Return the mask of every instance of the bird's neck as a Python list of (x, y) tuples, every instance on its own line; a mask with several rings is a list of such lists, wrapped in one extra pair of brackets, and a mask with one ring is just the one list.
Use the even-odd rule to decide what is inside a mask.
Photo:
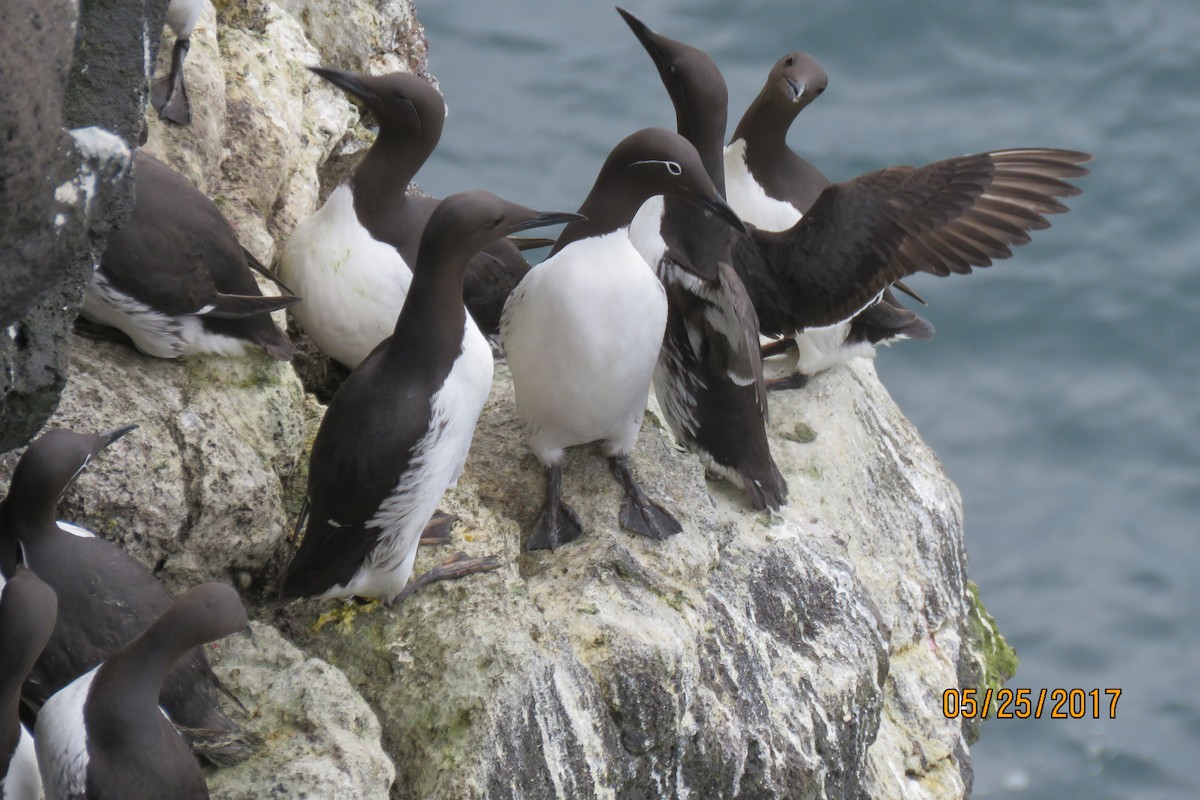
[(355, 211), (366, 228), (374, 235), (404, 204), (408, 186), (433, 149), (420, 142), (403, 141), (393, 134), (382, 132), (355, 170), (351, 179)]
[(766, 102), (761, 94), (750, 106), (736, 127), (731, 141), (744, 140), (749, 160), (752, 149), (754, 159), (784, 159), (790, 151), (787, 144), (786, 137), (796, 114), (781, 112), (775, 104)]
[(413, 353), (420, 353), (432, 357), (415, 360), (431, 364), (452, 363), (456, 354), (461, 350), (466, 316), (463, 295), (463, 285), (468, 259), (428, 252), (426, 247), (419, 251), (411, 285), (388, 348), (390, 359), (401, 359), (413, 364)]

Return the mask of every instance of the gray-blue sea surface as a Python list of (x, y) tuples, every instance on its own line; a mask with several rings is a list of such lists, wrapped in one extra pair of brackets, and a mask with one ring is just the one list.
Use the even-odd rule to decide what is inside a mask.
[[(906, 342), (880, 353), (877, 366), (886, 385), (941, 458), (963, 494), (972, 577), (1022, 661), (1011, 687), (1123, 689), (1115, 719), (988, 721), (974, 750), (976, 796), (1039, 798), (1200, 798), (1200, 588), (1200, 224), (1200, 2), (1193, 0), (1062, 0), (997, 2), (844, 0), (718, 2), (714, 0), (653, 0), (630, 6), (654, 28), (707, 50), (722, 67), (731, 89), (731, 126), (759, 89), (771, 65), (788, 50), (807, 50), (823, 63), (830, 88), (793, 126), (791, 145), (836, 180), (892, 164), (922, 164), (948, 156), (1004, 147), (1053, 146), (1086, 150), (1097, 156), (1083, 195), (1011, 259), (969, 277), (912, 279), (931, 306), (922, 311), (939, 329), (933, 342)], [(430, 44), (430, 63), (451, 108), (442, 144), (418, 180), (438, 196), (478, 185), (535, 208), (575, 209), (612, 144), (639, 127), (675, 124), (669, 101), (647, 56), (607, 2), (441, 0), (418, 5)]]

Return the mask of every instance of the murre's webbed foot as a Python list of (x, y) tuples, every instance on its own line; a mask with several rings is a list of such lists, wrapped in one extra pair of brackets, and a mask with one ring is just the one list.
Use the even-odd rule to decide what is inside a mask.
[(457, 518), (440, 510), (436, 510), (431, 518), (424, 528), (419, 541), (419, 545), (442, 545), (449, 544), (453, 526)]
[(183, 71), (183, 64), (190, 45), (190, 39), (176, 39), (173, 51), (171, 70), (166, 79), (156, 79), (153, 84), (151, 94), (151, 101), (160, 118), (181, 125), (189, 124), (191, 120), (191, 111)]
[(808, 383), (810, 376), (800, 372), (796, 372), (791, 375), (780, 378), (766, 380), (765, 385), (767, 392), (774, 391), (797, 389), (803, 388)]
[(771, 342), (760, 347), (760, 355), (761, 359), (765, 359), (780, 355), (784, 355), (796, 349), (797, 345), (794, 337), (785, 337)]
[(561, 468), (556, 466), (547, 467), (547, 486), (545, 502), (532, 532), (523, 545), (525, 550), (552, 549), (582, 536), (582, 526), (577, 514), (561, 500)]
[(191, 728), (175, 723), (171, 723), (195, 755), (203, 761), (218, 767), (226, 767), (238, 764), (255, 754), (264, 744), (263, 739), (256, 734), (238, 729), (225, 729)]
[(81, 316), (76, 318), (74, 325), (74, 333), (89, 340), (107, 342), (135, 347), (133, 340), (126, 334), (119, 329), (93, 322)]
[(408, 584), (388, 605), (396, 605), (424, 586), (438, 581), (458, 579), (482, 572), (493, 571), (502, 566), (500, 561), (495, 555), (478, 558), (469, 557), (460, 552), (411, 580)]
[(626, 456), (610, 456), (609, 461), (610, 467), (614, 475), (621, 483), (625, 492), (619, 515), (619, 521), (622, 528), (656, 540), (663, 540), (682, 531), (682, 525), (660, 505), (649, 499), (634, 479)]

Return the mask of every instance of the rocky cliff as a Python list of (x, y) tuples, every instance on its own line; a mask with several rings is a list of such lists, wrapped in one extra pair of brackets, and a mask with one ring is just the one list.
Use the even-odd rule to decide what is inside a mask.
[[(161, 362), (120, 346), (76, 339), (55, 423), (94, 431), (134, 422), (142, 427), (102, 455), (65, 501), (63, 514), (122, 544), (177, 589), (208, 579), (232, 581), (255, 606), (255, 636), (224, 642), (213, 650), (214, 665), (246, 708), (229, 711), (266, 740), (262, 752), (244, 764), (209, 774), (213, 797), (533, 798), (538, 797), (946, 798), (966, 796), (971, 783), (967, 728), (941, 714), (944, 689), (1005, 680), (1002, 642), (969, 591), (959, 498), (934, 455), (898, 411), (866, 361), (817, 378), (806, 390), (772, 397), (772, 447), (791, 488), (790, 503), (781, 514), (751, 512), (728, 484), (707, 481), (694, 459), (678, 449), (651, 407), (634, 461), (648, 491), (679, 515), (685, 533), (661, 544), (616, 530), (618, 491), (595, 451), (574, 452), (566, 469), (565, 498), (580, 512), (587, 534), (554, 553), (521, 554), (519, 544), (541, 498), (541, 470), (522, 443), (506, 369), (500, 366), (464, 475), (442, 506), (460, 517), (451, 548), (427, 548), (418, 571), (456, 551), (499, 556), (501, 570), (427, 588), (395, 608), (303, 602), (278, 610), (270, 598), (304, 488), (307, 451), (322, 411), (290, 366), (259, 357)], [(370, 70), (423, 68), (424, 40), (409, 3), (389, 0), (218, 2), (196, 27), (187, 66), (195, 122), (189, 128), (165, 127), (150, 113), (147, 148), (179, 169), (218, 202), (247, 246), (265, 263), (338, 179), (368, 136), (344, 97), (303, 69), (317, 62)], [(5, 482), (16, 454), (0, 461)], [(169, 33), (156, 70), (165, 71)]]

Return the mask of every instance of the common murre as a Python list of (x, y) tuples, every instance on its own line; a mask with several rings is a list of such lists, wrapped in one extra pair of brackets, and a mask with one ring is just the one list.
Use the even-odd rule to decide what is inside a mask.
[[(961, 273), (1011, 255), (1010, 246), (1028, 241), (1027, 231), (1047, 227), (1043, 214), (1065, 212), (1066, 207), (1053, 198), (1076, 195), (1079, 190), (1060, 180), (1087, 174), (1079, 165), (1091, 159), (1087, 154), (1047, 149), (996, 152), (949, 160), (917, 170), (901, 166), (887, 179), (880, 170), (837, 186), (788, 147), (785, 136), (794, 118), (827, 87), (827, 75), (812, 56), (794, 51), (780, 59), (736, 128), (724, 155), (731, 205), (761, 231), (780, 232), (781, 236), (764, 236), (761, 249), (752, 243), (735, 254), (739, 270), (754, 300), (764, 335), (793, 337), (797, 355), (797, 373), (769, 383), (771, 389), (802, 386), (807, 376), (860, 356), (873, 356), (875, 345), (905, 338), (932, 338), (934, 326), (895, 300), (891, 286), (912, 294), (899, 280), (918, 271)], [(819, 294), (847, 290), (833, 288), (855, 268), (864, 273), (882, 268), (893, 247), (906, 251), (906, 263), (890, 270), (891, 282), (866, 281), (881, 290), (853, 316), (839, 319), (824, 314)], [(835, 203), (825, 202), (826, 192), (846, 190), (853, 183), (854, 193)], [(792, 272), (814, 270), (825, 274), (796, 281)], [(950, 177), (951, 162), (961, 168), (953, 178), (959, 185), (937, 183)], [(824, 216), (810, 227), (802, 216), (816, 212)], [(791, 346), (767, 345), (764, 354), (780, 352)], [(905, 170), (913, 174), (902, 184), (894, 179)]]
[[(99, 434), (84, 434), (53, 427), (32, 443), (22, 455), (14, 471), (7, 496), (0, 503), (0, 574), (12, 576), (20, 559), (58, 594), (58, 614), (54, 632), (24, 684), (24, 700), (36, 709), (54, 693), (88, 671), (139, 634), (172, 603), (174, 598), (150, 571), (123, 550), (82, 527), (56, 520), (56, 509), (63, 495), (97, 454), (136, 427), (130, 426)], [(188, 738), (197, 754), (216, 764), (233, 764), (252, 753), (252, 743), (221, 710), (216, 695), (223, 690), (200, 649), (188, 653), (169, 674), (162, 693), (162, 704), (175, 722), (190, 729)]]
[(676, 132), (651, 127), (629, 135), (611, 151), (579, 212), (588, 219), (567, 225), (548, 259), (530, 270), (508, 299), (501, 324), (501, 340), (513, 379), (517, 413), (525, 425), (528, 443), (547, 472), (547, 491), (540, 516), (525, 543), (526, 549), (553, 548), (580, 536), (582, 528), (576, 514), (561, 500), (561, 465), (566, 447), (598, 441), (625, 493), (619, 517), (621, 527), (660, 540), (682, 530), (677, 520), (645, 494), (633, 477), (628, 460), (637, 439), (666, 323), (667, 305), (665, 289), (630, 241), (629, 228), (636, 212), (649, 197), (665, 194), (699, 203), (733, 226), (741, 225), (710, 180), (694, 147)]
[[(392, 602), (402, 595), (412, 571), (418, 540), (446, 489), (455, 485), (465, 463), (474, 428), (491, 386), (493, 365), (490, 347), (462, 304), (464, 275), (473, 256), (490, 243), (521, 230), (582, 219), (578, 214), (536, 212), (479, 190), (452, 195), (437, 206), (422, 233), (413, 279), (391, 337), (384, 339), (344, 382), (327, 409), (312, 450), (305, 506), (296, 529), (305, 531), (281, 587), (281, 597), (370, 597)], [(424, 582), (497, 566), (485, 559), (452, 560), (415, 580), (409, 590)]]
[[(426, 79), (405, 72), (373, 76), (314, 66), (311, 71), (361, 100), (379, 121), (379, 135), (350, 178), (330, 195), (323, 206), (299, 224), (281, 252), (278, 269), (281, 279), (307, 299), (304, 305), (293, 310), (293, 316), (322, 352), (353, 369), (391, 332), (407, 293), (423, 229), (439, 200), (408, 191), (408, 186), (440, 140), (447, 109), (439, 91)], [(515, 244), (500, 237), (472, 257), (465, 280), (464, 303), (485, 335), (496, 333), (504, 300), (529, 267)]]
[[(656, 272), (666, 290), (668, 309), (666, 332), (653, 379), (655, 393), (667, 423), (683, 445), (697, 455), (708, 471), (741, 487), (753, 507), (778, 509), (787, 501), (787, 483), (771, 456), (766, 431), (768, 408), (759, 350), (758, 323), (751, 301), (731, 264), (732, 228), (690, 203), (667, 196), (643, 204), (630, 228), (632, 242)], [(722, 155), (727, 107), (725, 82), (712, 59), (699, 50), (653, 31), (629, 11), (617, 9), (650, 55), (675, 106), (678, 131), (694, 145), (716, 190), (724, 194), (725, 184)], [(701, 90), (689, 85), (696, 81), (707, 85)]]
[(270, 313), (300, 302), (295, 296), (262, 296), (251, 270), (266, 272), (239, 243), (232, 228), (214, 203), (179, 174), (144, 151), (138, 151), (135, 164), (135, 204), (128, 222), (112, 232), (85, 295), (81, 315), (92, 322), (122, 331), (142, 353), (162, 358), (201, 354), (242, 355), (248, 343), (262, 347), (272, 358), (289, 361), (295, 351), (290, 340), (272, 321)]
[(174, 800), (204, 800), (209, 797), (204, 772), (158, 702), (166, 675), (179, 660), (202, 645), (247, 629), (249, 617), (236, 591), (227, 585), (208, 583), (190, 589), (176, 600), (134, 639), (51, 697), (40, 710), (35, 728), (36, 750), (48, 800), (100, 800), (104, 798), (170, 798)]
[(26, 677), (50, 636), (55, 624), (57, 604), (55, 593), (28, 568), (20, 563), (11, 579), (6, 581), (0, 575), (0, 800), (42, 800), (43, 790), (32, 737), (19, 718), (21, 689)]

